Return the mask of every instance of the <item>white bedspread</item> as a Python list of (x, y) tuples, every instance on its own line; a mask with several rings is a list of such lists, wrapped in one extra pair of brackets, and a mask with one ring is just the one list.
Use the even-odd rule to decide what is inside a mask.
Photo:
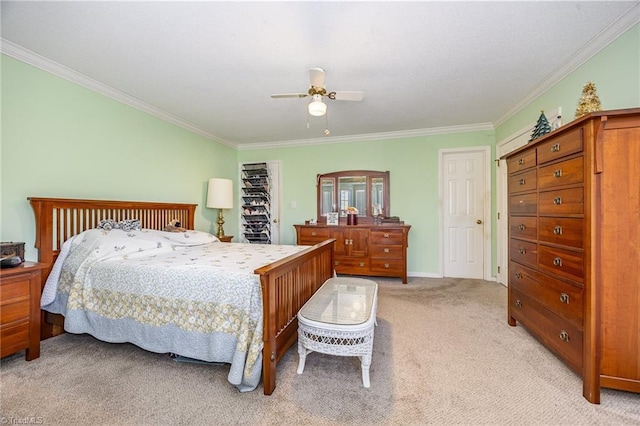
[(242, 391), (255, 389), (260, 380), (262, 340), (262, 295), (258, 276), (253, 273), (255, 269), (300, 251), (306, 247), (294, 246), (221, 243), (212, 235), (201, 232), (172, 233), (150, 230), (131, 231), (95, 229), (83, 232), (65, 243), (45, 286), (41, 303), (42, 309), (65, 316), (65, 330), (74, 333), (88, 333), (107, 342), (130, 342), (153, 352), (172, 353), (205, 361), (231, 363), (228, 380)]

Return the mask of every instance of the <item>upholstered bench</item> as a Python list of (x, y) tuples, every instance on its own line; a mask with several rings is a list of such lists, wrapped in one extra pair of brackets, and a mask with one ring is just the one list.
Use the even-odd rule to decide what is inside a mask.
[(365, 279), (342, 277), (328, 279), (315, 294), (306, 302), (297, 315), (299, 324), (298, 331), (298, 341), (299, 363), (297, 374), (303, 374), (306, 358), (309, 353), (314, 352), (343, 356), (357, 356), (361, 359), (362, 381), (365, 388), (370, 387), (369, 370), (371, 362), (377, 306), (377, 293), (378, 287), (376, 282)]

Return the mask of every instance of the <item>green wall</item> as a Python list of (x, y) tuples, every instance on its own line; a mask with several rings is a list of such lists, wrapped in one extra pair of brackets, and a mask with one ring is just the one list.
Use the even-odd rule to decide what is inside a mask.
[[(0, 218), (2, 241), (25, 241), (26, 259), (37, 260), (37, 253), (34, 247), (34, 215), (27, 200), (29, 196), (183, 202), (199, 204), (196, 214), (196, 229), (212, 231), (217, 212), (203, 207), (206, 195), (206, 184), (209, 177), (224, 177), (236, 180), (237, 161), (235, 149), (217, 143), (19, 61), (3, 55), (1, 67), (2, 99)], [(226, 227), (237, 228), (237, 215), (229, 214)]]
[[(390, 172), (390, 203), (391, 213), (412, 226), (409, 236), (408, 271), (414, 275), (437, 275), (440, 269), (438, 231), (439, 214), (438, 185), (439, 149), (480, 146), (494, 146), (494, 131), (479, 131), (475, 132), (372, 141), (365, 141), (278, 148), (247, 150), (238, 151), (239, 162), (281, 160), (282, 207), (281, 224), (282, 243), (295, 244), (294, 225), (316, 217), (316, 174), (345, 170), (377, 170)], [(297, 208), (291, 208), (291, 201), (296, 201)]]
[[(239, 162), (281, 161), (282, 199), (281, 213), (282, 243), (295, 243), (293, 224), (315, 217), (316, 174), (347, 169), (389, 170), (391, 174), (391, 212), (411, 225), (408, 270), (415, 275), (436, 275), (439, 271), (438, 224), (438, 149), (493, 145), (538, 118), (541, 109), (549, 110), (561, 105), (565, 122), (572, 120), (584, 83), (594, 80), (604, 109), (640, 107), (640, 25), (636, 25), (568, 76), (499, 126), (496, 130), (372, 141), (365, 141), (263, 149), (236, 150), (212, 141), (9, 57), (2, 56), (2, 96), (0, 234), (2, 241), (25, 241), (28, 259), (35, 260), (33, 214), (25, 198), (32, 196), (189, 202), (199, 203), (196, 220), (196, 229), (214, 232), (216, 212), (203, 207), (208, 177), (223, 177), (233, 179), (237, 186)], [(225, 213), (226, 234), (238, 234), (238, 213), (236, 209)], [(492, 224), (492, 241), (493, 275), (496, 263), (495, 219)], [(495, 194), (495, 170), (492, 170), (492, 187)], [(492, 202), (492, 213), (495, 218), (495, 196)], [(296, 201), (297, 207), (291, 208), (291, 201)]]
[(563, 124), (575, 120), (575, 111), (581, 96), (583, 87), (586, 82), (591, 81), (595, 83), (598, 95), (604, 110), (628, 108), (636, 108), (640, 106), (640, 24), (637, 24), (589, 60), (550, 89), (545, 92), (524, 108), (496, 129), (496, 140), (500, 141), (528, 125), (535, 122), (540, 115), (541, 110), (552, 110), (559, 106), (562, 108)]

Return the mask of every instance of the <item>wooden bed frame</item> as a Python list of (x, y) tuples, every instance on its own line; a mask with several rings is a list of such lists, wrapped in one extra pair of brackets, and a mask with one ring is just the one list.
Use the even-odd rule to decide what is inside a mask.
[[(297, 312), (325, 281), (333, 275), (333, 240), (328, 240), (286, 258), (255, 270), (260, 277), (263, 301), (264, 328), (263, 337), (263, 382), (265, 395), (271, 395), (276, 385), (276, 367), (278, 362), (297, 338)], [(97, 226), (100, 220), (107, 219), (121, 220), (130, 219), (139, 219), (143, 228), (163, 229), (168, 222), (175, 218), (187, 229), (194, 229), (194, 220), (197, 204), (188, 204), (149, 202), (115, 201), (29, 197), (29, 201), (35, 213), (36, 225), (35, 246), (38, 250), (40, 262), (49, 264), (43, 275), (43, 285), (57, 257), (63, 242), (74, 235)], [(43, 312), (41, 338), (46, 338), (63, 332), (63, 317)]]

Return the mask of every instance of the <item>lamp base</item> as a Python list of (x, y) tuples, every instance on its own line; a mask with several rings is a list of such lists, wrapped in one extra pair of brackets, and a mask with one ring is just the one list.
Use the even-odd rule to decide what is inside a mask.
[(218, 217), (217, 222), (216, 222), (218, 226), (216, 236), (219, 239), (225, 236), (223, 226), (224, 222), (223, 213), (223, 209), (219, 209)]

